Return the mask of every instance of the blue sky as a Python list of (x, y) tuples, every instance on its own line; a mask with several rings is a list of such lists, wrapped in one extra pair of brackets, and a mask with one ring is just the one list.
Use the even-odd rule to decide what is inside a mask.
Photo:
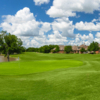
[(100, 0), (54, 0), (0, 0), (0, 31), (5, 30), (9, 33), (13, 34), (17, 36), (22, 39), (24, 47), (39, 47), (43, 45), (55, 44), (62, 45), (80, 45), (84, 43), (84, 44), (88, 45), (93, 41), (100, 43)]

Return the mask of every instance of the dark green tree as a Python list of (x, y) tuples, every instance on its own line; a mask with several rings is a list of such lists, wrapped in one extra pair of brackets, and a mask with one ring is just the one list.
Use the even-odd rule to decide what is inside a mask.
[(35, 52), (35, 48), (34, 47), (30, 47), (25, 50), (28, 52)]
[(49, 45), (50, 51), (55, 48), (55, 45)]
[(53, 48), (57, 48), (56, 51), (57, 53), (59, 51), (59, 47), (56, 45), (45, 45), (43, 46), (39, 48), (38, 47), (38, 52), (45, 53), (50, 53)]
[(56, 53), (59, 52), (59, 46), (57, 45), (55, 45), (55, 49), (56, 47), (55, 51)]
[(21, 46), (21, 50), (22, 52), (26, 52), (26, 48), (23, 46)]
[(99, 50), (99, 46), (98, 43), (93, 41), (88, 48), (89, 51), (94, 51), (94, 52)]
[(66, 53), (70, 53), (72, 50), (72, 46), (68, 45), (70, 46), (65, 46), (64, 50)]
[(48, 45), (45, 45), (41, 47), (40, 46), (39, 51), (42, 53), (49, 53), (50, 51), (50, 49)]
[(82, 47), (80, 50), (81, 54), (82, 53), (86, 51), (85, 48)]
[(9, 55), (15, 53), (13, 52), (20, 53), (21, 51), (22, 42), (21, 39), (17, 38), (18, 37), (14, 35), (10, 35), (12, 34), (5, 32), (7, 31), (2, 31), (0, 35), (0, 51), (3, 51), (1, 52), (5, 54), (5, 57), (6, 55), (9, 62)]

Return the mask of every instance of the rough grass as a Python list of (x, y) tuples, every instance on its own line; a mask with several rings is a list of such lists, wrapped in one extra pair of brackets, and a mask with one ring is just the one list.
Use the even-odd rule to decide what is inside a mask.
[[(16, 55), (17, 58), (18, 56), (22, 59), (20, 61), (7, 63), (0, 63), (0, 100), (100, 100), (100, 94), (99, 96), (100, 86), (100, 55), (79, 54), (47, 54), (29, 53), (25, 53), (27, 54)], [(25, 75), (17, 75), (18, 73), (17, 74), (13, 73), (13, 75), (10, 75), (10, 73), (6, 73), (3, 71), (1, 71), (3, 66), (6, 71), (8, 71), (6, 69), (12, 64), (14, 64), (15, 65), (11, 67), (12, 70), (13, 67), (17, 67), (19, 63), (25, 66), (30, 66), (30, 63), (34, 63), (38, 65), (38, 68), (35, 69), (36, 71), (29, 72), (28, 73), (29, 70), (26, 71), (26, 76), (24, 72), (23, 74)], [(41, 70), (40, 69), (39, 64), (42, 66), (46, 66), (45, 67), (43, 70), (41, 67)], [(47, 68), (51, 68), (49, 70), (45, 69)], [(2, 75), (5, 73), (7, 75)], [(73, 65), (76, 64), (75, 66), (75, 68)], [(28, 65), (25, 64), (28, 63)], [(34, 65), (33, 68), (35, 68)], [(78, 67), (76, 67), (76, 66), (80, 66)], [(40, 70), (41, 71), (39, 71), (36, 70)], [(82, 64), (83, 61), (83, 66)], [(69, 64), (68, 66), (66, 65)], [(61, 67), (62, 65), (62, 69)], [(54, 70), (53, 68), (54, 66)]]

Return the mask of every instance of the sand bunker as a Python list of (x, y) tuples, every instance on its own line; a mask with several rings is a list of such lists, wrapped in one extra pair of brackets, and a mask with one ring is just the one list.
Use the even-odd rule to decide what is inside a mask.
[[(7, 58), (8, 57), (0, 56), (0, 62), (7, 62), (8, 61)], [(16, 61), (18, 59), (14, 58), (10, 58), (10, 61)]]

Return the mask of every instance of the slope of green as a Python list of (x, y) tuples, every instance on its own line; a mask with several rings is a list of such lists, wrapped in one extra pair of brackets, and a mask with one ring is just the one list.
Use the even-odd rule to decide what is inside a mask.
[[(8, 75), (3, 75), (1, 74), (5, 74), (1, 71), (0, 70), (1, 76), (0, 74), (0, 100), (100, 100), (100, 94), (99, 96), (100, 86), (100, 55), (79, 54), (49, 54), (29, 53), (25, 53), (27, 54), (16, 55), (17, 58), (19, 56), (21, 60), (16, 62), (4, 63), (0, 63), (0, 67), (5, 67), (6, 70), (7, 66), (4, 65), (15, 63), (17, 63), (15, 65), (23, 63), (25, 66), (29, 66), (30, 61), (35, 63), (38, 62), (41, 64), (42, 67), (42, 63), (45, 66), (52, 67), (49, 65), (58, 65), (53, 67), (61, 66), (57, 68), (41, 71), (34, 73), (23, 75), (16, 75), (18, 74), (10, 75), (10, 77), (8, 72)], [(76, 64), (75, 66), (80, 66), (78, 67), (74, 67), (73, 64), (75, 64), (76, 61), (79, 65)], [(68, 64), (68, 62), (70, 67), (66, 68), (67, 63)], [(28, 63), (28, 65), (24, 64), (27, 63)], [(61, 67), (62, 65), (63, 67), (62, 69)], [(82, 64), (83, 61), (83, 66)], [(1, 70), (2, 70), (2, 68), (0, 69)]]

